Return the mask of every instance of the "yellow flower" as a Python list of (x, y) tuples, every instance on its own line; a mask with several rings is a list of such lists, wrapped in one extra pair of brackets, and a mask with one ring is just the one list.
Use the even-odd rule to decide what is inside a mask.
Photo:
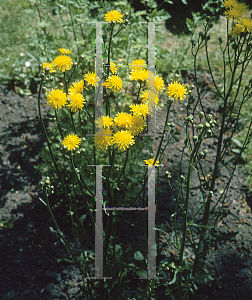
[(130, 125), (130, 129), (133, 135), (136, 136), (144, 130), (144, 126), (146, 126), (145, 122), (142, 116), (134, 115), (133, 115), (131, 120), (132, 122), (131, 127)]
[(68, 93), (73, 93), (73, 92), (77, 93), (81, 93), (83, 92), (83, 88), (87, 89), (84, 85), (84, 80), (79, 81), (77, 82), (78, 81), (73, 82), (72, 86), (69, 88)]
[(122, 79), (117, 75), (111, 75), (113, 76), (109, 76), (109, 77), (106, 81), (106, 87), (112, 89), (112, 91), (116, 92), (117, 90), (117, 92), (121, 90), (123, 85)]
[(133, 70), (129, 76), (129, 79), (132, 80), (137, 80), (135, 81), (139, 80), (143, 81), (148, 79), (148, 70)]
[(101, 130), (96, 134), (95, 135), (93, 139), (94, 139), (94, 141), (95, 147), (103, 151), (107, 149), (109, 145), (113, 144), (112, 143), (112, 131), (111, 133), (110, 129), (105, 129)]
[(69, 93), (69, 96), (68, 94), (70, 101), (71, 102), (67, 105), (69, 106), (71, 111), (74, 112), (76, 112), (82, 109), (84, 105), (85, 101), (85, 100), (82, 94), (81, 93), (71, 92), (73, 93)]
[(97, 73), (91, 72), (87, 72), (89, 73), (85, 75), (84, 78), (87, 82), (88, 85), (98, 86), (98, 83), (100, 79), (99, 78), (96, 74)]
[[(152, 166), (154, 162), (154, 160), (156, 158), (152, 158), (154, 159), (145, 160), (144, 161), (148, 166)], [(156, 166), (158, 166), (159, 162), (160, 161), (156, 160), (155, 165)]]
[(116, 72), (117, 72), (117, 65), (113, 62), (111, 60), (110, 65), (110, 69), (113, 74)]
[(236, 24), (232, 29), (231, 34), (232, 36), (236, 36), (240, 35), (243, 30), (242, 26), (241, 26), (238, 24)]
[(129, 111), (132, 111), (134, 115), (139, 115), (139, 116), (143, 115), (145, 117), (148, 113), (148, 106), (145, 102), (145, 104), (133, 104), (129, 106), (132, 109)]
[(168, 94), (168, 97), (172, 97), (176, 100), (178, 100), (179, 97), (181, 99), (179, 100), (184, 100), (186, 96), (187, 92), (186, 86), (182, 84), (179, 83), (178, 84), (176, 80), (174, 83), (170, 83), (168, 86), (166, 93)]
[(56, 68), (57, 71), (64, 72), (67, 70), (70, 70), (73, 63), (71, 58), (69, 56), (65, 55), (59, 55), (54, 59), (52, 63), (54, 68)]
[(103, 116), (99, 117), (96, 121), (95, 119), (95, 123), (96, 123), (98, 128), (104, 128), (109, 127), (114, 125), (113, 119), (111, 117), (107, 116)]
[(57, 108), (59, 109), (67, 104), (67, 98), (68, 100), (66, 93), (65, 93), (61, 90), (57, 89), (53, 89), (47, 94), (47, 98), (48, 104), (52, 106), (52, 108), (57, 109)]
[(129, 67), (132, 68), (132, 71), (141, 70), (142, 70), (146, 69), (147, 65), (145, 61), (146, 60), (140, 59), (139, 59), (132, 61), (132, 62)]
[(124, 113), (119, 113), (115, 116), (114, 121), (117, 126), (124, 129), (128, 129), (132, 123), (132, 116), (130, 114), (126, 113), (122, 112)]
[(118, 150), (125, 150), (130, 147), (129, 146), (134, 144), (135, 143), (134, 138), (131, 133), (131, 132), (127, 130), (123, 130), (121, 131), (117, 131), (119, 132), (115, 133), (112, 141), (114, 145), (120, 149)]
[(52, 63), (44, 62), (46, 63), (42, 63), (43, 70), (44, 72), (46, 68), (49, 68), (50, 72), (51, 73), (55, 73), (56, 72), (53, 67)]
[(142, 98), (142, 102), (147, 104), (150, 103), (151, 107), (152, 109), (152, 107), (157, 105), (159, 101), (159, 99), (155, 92), (154, 92), (151, 90), (146, 90), (145, 92), (144, 90), (140, 96)]
[(58, 50), (62, 53), (60, 54), (70, 54), (73, 52), (71, 50), (63, 48), (59, 48)]
[(123, 21), (122, 19), (123, 15), (120, 11), (116, 10), (112, 10), (105, 14), (105, 17), (104, 17), (107, 22), (109, 22), (113, 21), (118, 23), (122, 23)]
[(252, 19), (250, 18), (246, 18), (244, 17), (240, 19), (239, 22), (239, 26), (243, 27), (242, 28), (242, 32), (243, 31), (251, 32), (252, 30)]
[(155, 82), (156, 93), (159, 94), (159, 92), (163, 90), (165, 86), (164, 87), (164, 82), (162, 78), (163, 77), (161, 77), (158, 75), (156, 75)]
[(246, 4), (242, 3), (241, 3), (235, 2), (232, 7), (228, 10), (224, 12), (225, 17), (230, 19), (233, 20), (237, 20), (245, 15), (248, 11), (248, 6)]
[(75, 134), (70, 134), (63, 140), (62, 144), (66, 147), (71, 151), (76, 148), (79, 147), (80, 142), (81, 144), (81, 139)]
[(237, 4), (238, 2), (235, 0), (224, 0), (222, 4), (225, 8), (230, 8)]

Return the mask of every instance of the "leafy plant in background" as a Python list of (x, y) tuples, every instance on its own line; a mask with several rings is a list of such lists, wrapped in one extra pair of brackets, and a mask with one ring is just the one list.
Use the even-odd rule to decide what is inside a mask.
[[(161, 77), (148, 71), (146, 62), (147, 54), (144, 44), (144, 39), (134, 37), (134, 32), (139, 29), (144, 36), (145, 28), (132, 21), (137, 20), (137, 15), (113, 9), (106, 14), (103, 36), (104, 44), (104, 61), (102, 78), (98, 78), (93, 67), (81, 53), (74, 22), (68, 9), (74, 40), (73, 46), (76, 59), (72, 59), (72, 52), (67, 48), (59, 48), (60, 54), (55, 58), (44, 60), (42, 81), (40, 85), (38, 104), (40, 118), (47, 141), (46, 160), (50, 156), (51, 165), (43, 170), (47, 176), (42, 185), (45, 191), (45, 200), (41, 199), (48, 209), (65, 246), (83, 276), (83, 291), (89, 299), (128, 298), (126, 289), (135, 287), (133, 292), (135, 299), (155, 299), (155, 295), (160, 287), (164, 287), (167, 295), (176, 299), (185, 299), (197, 288), (197, 284), (211, 276), (203, 270), (203, 263), (216, 222), (224, 213), (225, 198), (235, 170), (229, 171), (230, 176), (220, 197), (213, 194), (216, 179), (221, 176), (221, 169), (225, 167), (225, 154), (232, 141), (237, 144), (233, 138), (240, 120), (242, 106), (251, 98), (252, 80), (242, 90), (242, 100), (238, 102), (239, 91), (242, 87), (243, 74), (251, 61), (251, 42), (252, 22), (246, 5), (233, 0), (227, 0), (223, 2), (227, 19), (227, 37), (225, 41), (220, 40), (224, 68), (223, 89), (218, 87), (209, 59), (208, 46), (213, 19), (203, 15), (201, 19), (204, 29), (197, 38), (192, 38), (192, 52), (194, 59), (194, 75), (197, 94), (196, 100), (192, 94), (193, 87), (179, 83), (179, 75), (175, 75), (166, 87), (167, 101), (167, 115), (157, 151), (153, 157), (146, 157), (145, 153), (150, 145), (147, 139), (139, 134), (146, 133), (148, 118), (158, 106), (158, 96), (165, 86)], [(189, 149), (190, 155), (187, 176), (181, 175), (175, 190), (171, 185), (172, 175), (167, 171), (168, 183), (176, 201), (173, 217), (172, 236), (160, 227), (155, 228), (169, 237), (170, 241), (179, 253), (178, 260), (162, 259), (156, 272), (165, 279), (150, 279), (143, 285), (132, 281), (132, 272), (140, 276), (147, 277), (147, 260), (143, 248), (133, 249), (130, 241), (125, 247), (116, 238), (116, 228), (120, 222), (128, 222), (126, 218), (122, 218), (120, 211), (108, 212), (108, 208), (117, 206), (124, 207), (141, 206), (146, 207), (146, 186), (148, 169), (161, 163), (168, 144), (164, 145), (164, 134), (169, 135), (168, 143), (176, 140), (176, 133), (173, 129), (174, 125), (168, 122), (170, 108), (174, 100), (185, 101), (188, 94), (187, 117), (185, 122), (186, 138), (181, 159), (182, 163), (185, 149)], [(105, 236), (101, 237), (104, 241), (104, 276), (112, 276), (113, 280), (85, 280), (94, 276), (95, 270), (92, 266), (94, 259), (94, 239), (86, 230), (88, 222), (92, 223), (89, 231), (95, 232), (95, 184), (97, 175), (101, 176), (103, 184)], [(197, 56), (204, 47), (209, 70), (213, 83), (212, 91), (224, 103), (220, 129), (214, 130), (216, 122), (210, 114), (206, 114), (202, 101), (209, 89), (199, 86), (197, 79)], [(68, 204), (68, 213), (74, 239), (73, 244), (66, 238), (51, 208), (49, 197), (54, 190), (53, 185), (58, 185), (58, 180)], [(208, 173), (212, 176), (198, 187), (201, 197), (197, 213), (190, 219), (188, 215), (190, 200), (191, 182), (193, 174), (205, 178)], [(45, 128), (40, 109), (42, 92), (46, 93), (47, 102), (51, 105), (55, 125), (50, 136)], [(203, 148), (204, 139), (213, 139), (217, 145), (213, 171), (203, 169), (202, 163), (208, 154)], [(95, 115), (95, 88), (99, 90), (102, 84), (104, 89), (104, 100), (103, 107), (106, 114), (97, 119)], [(251, 139), (251, 121), (245, 137), (236, 156), (241, 157)], [(193, 264), (189, 264), (184, 251), (187, 246), (194, 250), (195, 258)], [(99, 175), (91, 165), (107, 165)], [(224, 134), (227, 130), (232, 132), (230, 139), (224, 140)], [(148, 167), (144, 171), (140, 172), (139, 167), (144, 161)], [(216, 204), (211, 207), (211, 197), (216, 196)], [(199, 104), (202, 111), (197, 116), (196, 108)], [(135, 225), (135, 231), (139, 228), (140, 217)], [(180, 215), (183, 220), (182, 224), (177, 223)], [(192, 138), (189, 137), (189, 128), (193, 134)], [(234, 98), (231, 93), (235, 86)]]

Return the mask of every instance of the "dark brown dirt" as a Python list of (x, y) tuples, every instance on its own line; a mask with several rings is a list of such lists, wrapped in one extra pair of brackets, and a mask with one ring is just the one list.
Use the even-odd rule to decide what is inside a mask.
[[(26, 97), (22, 97), (0, 86), (0, 134), (1, 138), (0, 151), (1, 168), (0, 173), (1, 183), (0, 198), (0, 278), (1, 282), (0, 291), (0, 298), (4, 300), (11, 299), (76, 299), (78, 293), (80, 299), (85, 299), (80, 290), (82, 280), (76, 267), (66, 262), (57, 262), (57, 260), (68, 256), (53, 226), (46, 208), (38, 199), (43, 196), (38, 185), (40, 180), (40, 175), (33, 167), (40, 161), (39, 152), (45, 144), (41, 128), (37, 117), (37, 95)], [(199, 287), (199, 291), (195, 294), (194, 299), (252, 299), (252, 257), (251, 228), (252, 220), (250, 206), (251, 202), (246, 193), (246, 175), (242, 165), (238, 165), (225, 204), (226, 209), (238, 217), (228, 216), (219, 221), (215, 230), (215, 238), (210, 248), (203, 267), (209, 272), (214, 273), (212, 282), (210, 287)], [(175, 122), (175, 127), (182, 131), (180, 141), (169, 146), (161, 173), (162, 205), (161, 221), (165, 224), (171, 224), (170, 217), (174, 209), (174, 201), (163, 173), (167, 170), (172, 174), (172, 183), (175, 188), (178, 173), (178, 169), (184, 138), (183, 134), (184, 120), (186, 116), (186, 102), (175, 102), (172, 106), (170, 122)], [(209, 95), (204, 100), (207, 112), (212, 114), (217, 123), (220, 118), (220, 104)], [(203, 145), (208, 151), (207, 159), (204, 163), (204, 167), (210, 172), (213, 168), (216, 145), (210, 139)], [(224, 168), (222, 176), (215, 186), (213, 198), (213, 205), (217, 200), (223, 187), (223, 182), (229, 178)], [(197, 189), (191, 192), (189, 213), (191, 217), (200, 202)], [(176, 252), (166, 241), (166, 237), (162, 235), (163, 245), (167, 247), (162, 253), (167, 257), (177, 256)], [(182, 174), (186, 176), (189, 155), (186, 151), (182, 167)], [(188, 246), (186, 250), (188, 262), (194, 258), (192, 249)], [(159, 111), (158, 116), (159, 124), (164, 124), (165, 112)], [(227, 156), (228, 166), (232, 168), (232, 160), (235, 156), (230, 152)], [(192, 186), (198, 186), (199, 182), (194, 173)], [(48, 107), (43, 107), (44, 115), (47, 116)], [(161, 299), (169, 299), (167, 295)], [(205, 74), (200, 80), (205, 80)]]

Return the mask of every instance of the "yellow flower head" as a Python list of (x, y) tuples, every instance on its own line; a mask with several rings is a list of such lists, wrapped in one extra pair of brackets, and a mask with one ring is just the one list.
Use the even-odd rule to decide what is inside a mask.
[(56, 68), (57, 71), (64, 72), (67, 70), (70, 70), (73, 63), (71, 58), (69, 56), (65, 55), (59, 55), (54, 59), (52, 63), (54, 68)]
[(96, 134), (95, 135), (93, 139), (94, 139), (94, 141), (95, 147), (103, 151), (107, 149), (108, 147), (108, 146), (112, 145), (112, 131), (111, 133), (110, 129), (102, 129)]
[[(145, 160), (144, 161), (148, 166), (152, 166), (154, 162), (154, 160), (156, 158), (152, 158), (154, 159)], [(160, 161), (156, 160), (155, 165), (156, 166), (158, 166), (159, 162)]]
[(70, 54), (73, 52), (71, 50), (63, 48), (59, 48), (58, 50), (62, 53), (60, 54)]
[(164, 88), (165, 87), (163, 79), (158, 75), (156, 75), (155, 82), (155, 86), (156, 92), (158, 95), (160, 91), (161, 92)]
[(148, 79), (148, 70), (133, 70), (129, 76), (130, 81), (131, 80), (135, 80), (135, 81), (139, 80), (143, 81)]
[(132, 116), (130, 114), (126, 113), (122, 112), (124, 113), (119, 113), (115, 116), (114, 121), (117, 126), (124, 129), (128, 129), (131, 126), (132, 122)]
[(119, 132), (115, 133), (112, 141), (114, 145), (120, 149), (118, 150), (125, 150), (135, 143), (134, 138), (131, 133), (131, 132), (127, 130), (123, 130), (121, 131), (117, 131)]
[(67, 105), (69, 106), (71, 111), (74, 112), (76, 112), (82, 109), (84, 105), (85, 101), (85, 100), (82, 94), (81, 93), (71, 92), (73, 93), (69, 93), (69, 96), (68, 94), (70, 101), (71, 102)]
[(113, 21), (118, 23), (122, 23), (123, 21), (122, 19), (123, 15), (120, 11), (116, 10), (112, 10), (105, 14), (105, 17), (104, 17), (107, 22), (111, 22)]
[(110, 64), (110, 69), (113, 74), (115, 74), (116, 71), (117, 73), (117, 69), (118, 69), (116, 64), (115, 63), (111, 61)]
[(146, 60), (140, 59), (139, 59), (132, 61), (132, 62), (129, 67), (133, 70), (131, 71), (142, 70), (146, 69), (147, 65), (145, 61)]
[(145, 126), (146, 126), (145, 122), (142, 116), (134, 115), (133, 115), (131, 120), (132, 122), (130, 128), (132, 135), (136, 136), (143, 131)]
[(135, 115), (143, 116), (145, 117), (148, 113), (148, 104), (144, 103), (146, 104), (133, 104), (128, 107), (132, 108), (129, 110), (132, 111), (134, 116)]
[(240, 35), (243, 30), (243, 27), (238, 24), (236, 24), (232, 29), (231, 34), (232, 36), (236, 36)]
[(240, 19), (239, 22), (239, 26), (243, 27), (242, 28), (242, 31), (252, 32), (252, 19), (250, 18), (246, 18), (244, 17)]
[(237, 20), (245, 15), (248, 11), (248, 6), (246, 4), (242, 3), (235, 2), (228, 10), (224, 12), (225, 17), (232, 20)]
[(111, 75), (113, 76), (109, 76), (109, 77), (106, 81), (106, 87), (112, 89), (112, 91), (117, 92), (121, 90), (123, 86), (123, 83), (121, 78), (117, 75)]
[(68, 100), (66, 93), (59, 89), (53, 89), (47, 94), (47, 98), (48, 104), (52, 106), (52, 108), (56, 109), (60, 109), (61, 108), (67, 104), (67, 98)]
[(77, 82), (78, 81), (73, 82), (72, 86), (68, 89), (68, 93), (73, 93), (73, 92), (77, 93), (81, 93), (83, 92), (83, 88), (84, 88), (88, 89), (84, 86), (84, 80), (79, 81)]
[(224, 0), (222, 4), (225, 8), (230, 8), (237, 4), (238, 2), (235, 0)]
[(108, 128), (114, 125), (113, 119), (111, 117), (107, 116), (103, 116), (99, 117), (96, 121), (95, 119), (95, 123), (96, 123), (98, 128), (104, 128), (108, 127)]
[(50, 72), (51, 73), (55, 73), (56, 72), (53, 67), (52, 63), (46, 62), (44, 63), (42, 63), (43, 70), (44, 72), (46, 68), (49, 68)]
[(145, 92), (144, 90), (140, 96), (142, 98), (142, 102), (145, 103), (150, 104), (150, 105), (152, 109), (154, 105), (156, 107), (157, 103), (158, 105), (159, 100), (158, 95), (157, 97), (156, 93), (151, 90), (146, 90)]
[(74, 149), (78, 147), (79, 147), (80, 143), (81, 143), (81, 139), (75, 134), (70, 134), (63, 140), (62, 144), (64, 144), (62, 145), (68, 148), (68, 150), (72, 151)]
[(91, 72), (87, 72), (89, 73), (85, 75), (84, 78), (87, 82), (88, 85), (98, 86), (98, 83), (100, 79), (99, 78), (96, 74), (97, 73)]
[(185, 85), (178, 83), (176, 82), (178, 81), (174, 81), (174, 82), (169, 84), (166, 92), (168, 96), (168, 97), (172, 97), (176, 100), (178, 100), (179, 97), (181, 99), (179, 100), (184, 100), (186, 96), (187, 92), (187, 89)]

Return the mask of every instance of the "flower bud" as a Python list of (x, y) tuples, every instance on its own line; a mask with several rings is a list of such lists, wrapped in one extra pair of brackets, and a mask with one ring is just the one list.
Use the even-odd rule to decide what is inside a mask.
[(204, 112), (200, 112), (199, 115), (200, 120), (204, 118)]
[(179, 74), (175, 74), (173, 79), (175, 80), (173, 81), (178, 81), (179, 77)]
[(204, 158), (205, 156), (204, 152), (200, 152), (199, 154), (200, 158)]
[(213, 115), (209, 114), (206, 119), (208, 123), (209, 122), (212, 120), (212, 116)]
[(202, 130), (203, 129), (203, 125), (201, 124), (200, 123), (197, 127), (197, 130)]

